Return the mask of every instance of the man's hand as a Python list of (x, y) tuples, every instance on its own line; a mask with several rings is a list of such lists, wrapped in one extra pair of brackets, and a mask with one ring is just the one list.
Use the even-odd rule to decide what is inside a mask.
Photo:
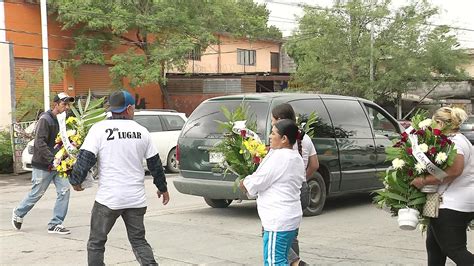
[(76, 191), (83, 191), (84, 190), (80, 184), (78, 185), (72, 185), (73, 189)]
[(163, 196), (163, 201), (162, 199), (163, 205), (166, 205), (169, 201), (170, 197), (169, 199), (169, 193), (167, 192), (163, 192), (163, 193), (158, 190), (157, 193), (158, 198), (162, 198), (160, 197)]
[(425, 182), (425, 181), (424, 177), (418, 177), (414, 179), (411, 183), (411, 185), (412, 185), (416, 187), (419, 189), (420, 189), (424, 186), (426, 185)]

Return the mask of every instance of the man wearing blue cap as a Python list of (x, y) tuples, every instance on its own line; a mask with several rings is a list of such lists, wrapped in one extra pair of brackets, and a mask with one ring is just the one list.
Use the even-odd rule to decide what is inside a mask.
[(91, 127), (79, 152), (69, 181), (76, 191), (82, 191), (81, 183), (85, 180), (89, 169), (97, 162), (99, 166), (99, 187), (91, 215), (91, 223), (90, 234), (87, 246), (89, 265), (104, 265), (104, 254), (107, 237), (118, 217), (122, 217), (126, 227), (129, 240), (137, 260), (142, 265), (157, 265), (151, 248), (145, 238), (144, 215), (146, 211), (146, 199), (144, 181), (144, 169), (142, 163), (144, 157), (146, 159), (148, 168), (153, 178), (153, 182), (158, 189), (157, 194), (158, 198), (163, 197), (163, 206), (169, 202), (169, 197), (166, 180), (160, 158), (153, 144), (148, 130), (133, 120), (135, 105), (135, 101), (128, 91), (121, 90), (112, 93), (109, 98), (109, 111), (113, 114), (109, 119), (97, 123)]

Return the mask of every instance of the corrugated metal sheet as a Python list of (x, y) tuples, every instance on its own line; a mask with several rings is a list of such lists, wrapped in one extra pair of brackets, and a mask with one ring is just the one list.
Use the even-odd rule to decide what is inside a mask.
[(203, 91), (203, 81), (202, 79), (194, 78), (171, 78), (169, 79), (168, 80), (167, 87), (170, 94), (201, 94)]
[[(42, 88), (43, 79), (41, 74), (34, 84), (28, 84), (27, 81), (22, 78), (22, 73), (33, 73), (31, 74), (37, 73), (40, 68), (42, 68), (42, 60), (37, 59), (33, 59), (15, 58), (14, 64), (15, 71), (14, 69), (15, 77), (15, 94), (17, 100), (29, 100), (22, 96), (22, 91), (26, 89), (28, 85)], [(50, 84), (51, 90), (54, 92), (58, 92), (63, 91), (62, 79), (59, 83)], [(41, 92), (42, 95), (42, 89)]]
[(207, 94), (210, 93), (226, 93), (224, 94), (230, 93), (228, 94), (235, 93), (241, 93), (242, 91), (241, 79), (240, 78), (238, 79), (206, 79), (204, 80), (203, 89), (203, 93)]
[(256, 91), (256, 76), (246, 76), (242, 77), (242, 84), (243, 92), (248, 93), (255, 93)]
[(95, 65), (81, 65), (78, 70), (77, 74), (75, 77), (75, 85), (76, 95), (87, 95), (89, 90), (97, 92), (106, 92), (112, 89), (112, 82), (109, 71), (109, 66)]

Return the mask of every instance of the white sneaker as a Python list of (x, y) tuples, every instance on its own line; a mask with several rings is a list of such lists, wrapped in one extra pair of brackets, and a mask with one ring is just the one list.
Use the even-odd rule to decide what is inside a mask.
[(48, 230), (48, 233), (55, 234), (59, 234), (63, 235), (70, 234), (70, 230), (66, 229), (62, 224), (52, 225)]

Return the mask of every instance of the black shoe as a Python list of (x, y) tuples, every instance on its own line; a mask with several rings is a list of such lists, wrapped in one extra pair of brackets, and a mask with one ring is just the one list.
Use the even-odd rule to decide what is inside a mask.
[(70, 230), (66, 229), (62, 224), (52, 225), (48, 230), (48, 233), (55, 234), (59, 234), (63, 235), (70, 234)]
[(301, 260), (300, 260), (298, 264), (298, 266), (305, 266), (310, 265), (305, 262), (306, 261)]
[(11, 223), (12, 221), (12, 225), (16, 230), (20, 230), (23, 222), (23, 218), (20, 217), (15, 214), (15, 209), (13, 209), (12, 214), (12, 218)]

